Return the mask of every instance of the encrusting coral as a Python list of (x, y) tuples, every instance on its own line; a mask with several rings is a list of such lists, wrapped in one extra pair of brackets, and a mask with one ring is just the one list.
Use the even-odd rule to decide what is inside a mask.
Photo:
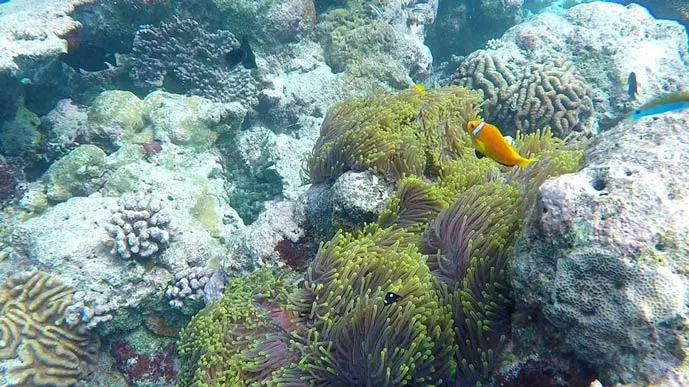
[(329, 110), (321, 126), (321, 134), (306, 165), (306, 170), (312, 184), (334, 179), (344, 172), (351, 170), (358, 171), (371, 170), (394, 181), (405, 175), (437, 175), (440, 165), (473, 150), (470, 140), (464, 133), (464, 124), (477, 115), (480, 98), (477, 93), (461, 87), (449, 87), (420, 92), (408, 90), (395, 94), (382, 93), (360, 98), (352, 98), (338, 104)]
[(95, 369), (97, 352), (100, 344), (97, 336), (93, 335), (82, 325), (70, 327), (64, 324), (64, 314), (71, 301), (74, 290), (45, 273), (37, 272), (16, 274), (0, 286), (0, 360), (19, 360), (10, 364), (5, 373), (7, 380), (22, 386), (75, 386)]
[(257, 101), (256, 81), (250, 71), (241, 63), (228, 63), (228, 58), (233, 52), (241, 53), (243, 49), (240, 42), (231, 32), (222, 30), (209, 31), (202, 25), (192, 19), (186, 18), (174, 20), (157, 26), (145, 26), (137, 32), (133, 44), (133, 52), (130, 59), (132, 67), (131, 75), (136, 84), (147, 88), (165, 86), (170, 90), (205, 97), (218, 102), (240, 102), (246, 107), (253, 106)]

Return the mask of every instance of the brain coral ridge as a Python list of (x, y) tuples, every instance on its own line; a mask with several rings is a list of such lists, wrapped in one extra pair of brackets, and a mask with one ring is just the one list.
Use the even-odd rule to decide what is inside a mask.
[(593, 116), (593, 104), (590, 91), (581, 77), (577, 75), (571, 63), (561, 60), (554, 60), (544, 63), (535, 64), (507, 62), (491, 50), (479, 50), (468, 57), (461, 65), (453, 77), (452, 83), (482, 91), (487, 103), (483, 106), (485, 120), (495, 124), (509, 134), (513, 134), (513, 128), (524, 133), (530, 133), (549, 125), (557, 136), (564, 137), (573, 131), (583, 130), (583, 124)]
[(74, 386), (94, 369), (99, 343), (98, 337), (92, 334), (83, 326), (68, 327), (63, 320), (64, 313), (71, 303), (73, 289), (42, 272), (16, 274), (0, 286), (0, 360), (12, 360), (6, 371), (6, 377), (12, 383), (23, 386)]

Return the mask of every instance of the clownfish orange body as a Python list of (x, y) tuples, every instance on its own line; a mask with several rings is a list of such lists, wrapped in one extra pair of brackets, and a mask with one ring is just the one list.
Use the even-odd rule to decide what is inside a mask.
[(471, 135), (477, 153), (484, 155), (501, 164), (508, 166), (512, 166), (516, 165), (522, 168), (527, 167), (531, 160), (522, 157), (510, 144), (504, 137), (496, 126), (492, 125), (480, 120), (471, 120), (466, 125), (466, 130)]

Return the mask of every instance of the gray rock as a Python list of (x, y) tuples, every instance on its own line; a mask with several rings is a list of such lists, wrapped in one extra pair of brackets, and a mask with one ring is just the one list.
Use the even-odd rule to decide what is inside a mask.
[(332, 221), (342, 227), (350, 229), (360, 229), (366, 223), (375, 222), (379, 213), (386, 205), (392, 190), (392, 186), (371, 172), (347, 172), (343, 174), (335, 181), (330, 190), (330, 203), (332, 210)]
[(265, 210), (259, 215), (258, 219), (237, 233), (230, 241), (231, 246), (228, 255), (223, 263), (223, 267), (229, 276), (249, 272), (259, 267), (266, 266), (281, 266), (286, 263), (280, 260), (280, 256), (275, 248), (281, 241), (286, 240), (296, 244), (305, 234), (302, 226), (304, 219), (297, 215), (301, 213), (297, 211), (298, 205), (292, 201), (268, 201), (265, 205)]
[(540, 189), (537, 208), (520, 238), (510, 273), (519, 310), (543, 310), (544, 317), (566, 337), (566, 348), (593, 367), (604, 384), (681, 386), (689, 384), (689, 371), (682, 359), (688, 349), (689, 315), (686, 307), (689, 294), (689, 252), (687, 248), (689, 233), (689, 153), (688, 113), (676, 113), (622, 123), (601, 135), (588, 147), (582, 171), (547, 181)]

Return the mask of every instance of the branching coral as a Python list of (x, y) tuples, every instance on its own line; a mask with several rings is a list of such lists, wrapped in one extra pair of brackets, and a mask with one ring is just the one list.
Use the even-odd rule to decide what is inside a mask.
[[(455, 350), (449, 307), (443, 306), (435, 290), (433, 278), (415, 244), (415, 236), (403, 230), (381, 229), (376, 226), (370, 226), (357, 236), (340, 232), (329, 242), (321, 246), (317, 256), (309, 269), (306, 285), (295, 297), (294, 304), (302, 319), (299, 323), (307, 328), (301, 337), (302, 360), (297, 370), (307, 385), (320, 386), (344, 385), (353, 386), (380, 385), (384, 386), (431, 385), (450, 378), (455, 372), (454, 354)], [(388, 291), (402, 296), (397, 302), (386, 305), (383, 301)]]
[(321, 135), (305, 168), (313, 184), (334, 179), (344, 172), (351, 170), (358, 171), (371, 170), (396, 181), (405, 174), (420, 176), (437, 174), (441, 164), (468, 153), (472, 146), (463, 129), (466, 122), (476, 116), (480, 99), (476, 93), (460, 87), (449, 87), (421, 93), (409, 90), (394, 95), (382, 93), (363, 98), (352, 98), (337, 105), (330, 109), (321, 127)]
[(147, 88), (165, 86), (171, 90), (205, 97), (220, 102), (230, 102), (237, 101), (248, 107), (256, 103), (256, 81), (249, 70), (241, 62), (237, 63), (232, 58), (241, 55), (243, 47), (231, 32), (222, 30), (209, 31), (192, 19), (176, 19), (168, 23), (164, 23), (157, 27), (145, 26), (136, 33), (131, 60), (132, 67), (131, 76), (137, 85)]
[(290, 328), (291, 320), (281, 305), (284, 301), (284, 294), (290, 286), (287, 278), (277, 276), (268, 269), (261, 269), (248, 276), (232, 280), (224, 291), (222, 300), (208, 306), (195, 316), (189, 324), (181, 333), (179, 351), (182, 361), (182, 371), (177, 386), (244, 386), (267, 379), (274, 370), (287, 365), (296, 360), (295, 355), (291, 353), (288, 347), (289, 337), (285, 334)]
[(47, 274), (40, 272), (17, 274), (0, 286), (0, 360), (19, 359), (6, 370), (7, 379), (18, 385), (27, 386), (74, 386), (95, 368), (97, 351), (99, 347), (98, 337), (93, 335), (82, 325), (68, 327), (64, 322), (64, 312), (71, 303), (73, 290)]
[(514, 128), (525, 133), (533, 132), (547, 125), (552, 127), (556, 135), (564, 137), (573, 131), (581, 130), (582, 123), (589, 119), (593, 113), (593, 106), (589, 90), (568, 62), (557, 61), (520, 67), (515, 64), (507, 64), (499, 57), (490, 51), (480, 50), (468, 57), (462, 64), (454, 76), (452, 83), (482, 90), (486, 101), (484, 112), (486, 120), (504, 129)]

